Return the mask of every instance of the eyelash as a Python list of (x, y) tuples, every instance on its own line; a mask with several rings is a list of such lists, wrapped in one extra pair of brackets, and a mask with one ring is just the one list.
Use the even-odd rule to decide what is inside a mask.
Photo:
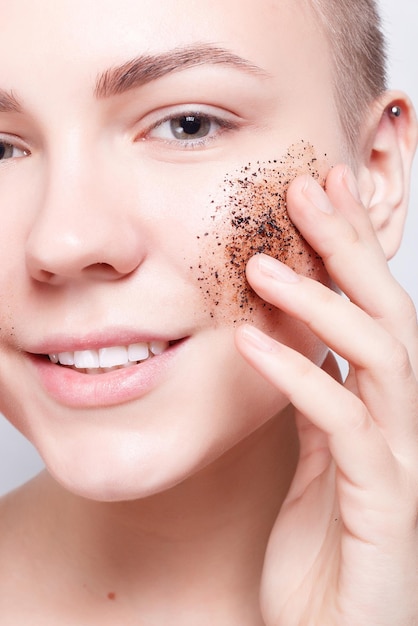
[[(174, 149), (185, 150), (202, 149), (208, 146), (211, 142), (215, 141), (225, 132), (237, 130), (239, 127), (239, 123), (218, 115), (207, 113), (197, 109), (191, 110), (181, 110), (177, 113), (171, 112), (145, 130), (138, 138), (143, 141), (154, 140)], [(190, 135), (191, 139), (187, 138), (183, 139), (176, 138), (168, 139), (161, 137), (151, 137), (153, 131), (157, 131), (170, 121), (172, 123), (177, 120), (184, 120), (189, 123), (193, 123), (192, 118), (199, 120), (201, 124), (209, 125), (208, 134), (201, 138), (193, 139), (193, 134)], [(0, 164), (13, 159), (22, 158), (30, 155), (30, 152), (22, 146), (7, 137), (5, 138), (0, 136), (0, 156), (2, 147), (6, 153), (8, 149), (19, 151), (21, 154), (17, 156), (10, 156), (7, 158), (0, 158)], [(213, 125), (217, 127), (213, 131)]]
[[(239, 125), (238, 123), (222, 117), (197, 110), (182, 110), (177, 113), (172, 113), (168, 114), (147, 129), (139, 138), (143, 141), (152, 140), (160, 142), (167, 146), (182, 150), (205, 148), (210, 143), (218, 139), (222, 133), (238, 129)], [(177, 138), (168, 139), (161, 137), (151, 137), (153, 131), (157, 131), (163, 127), (168, 122), (173, 122), (177, 120), (183, 120), (193, 123), (190, 118), (197, 118), (203, 124), (216, 125), (218, 128), (214, 131), (208, 130), (208, 136), (193, 140), (193, 134), (190, 139), (181, 139)]]
[(5, 159), (0, 157), (0, 163), (8, 161), (14, 159), (22, 158), (28, 156), (29, 156), (30, 152), (22, 146), (19, 146), (19, 142), (11, 140), (7, 138), (2, 138), (0, 135), (0, 156), (2, 148), (5, 152), (9, 149), (19, 151), (21, 154), (18, 156), (11, 156)]

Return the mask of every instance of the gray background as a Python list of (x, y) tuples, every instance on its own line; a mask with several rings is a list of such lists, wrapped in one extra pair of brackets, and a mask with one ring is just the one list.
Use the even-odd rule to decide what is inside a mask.
[[(418, 23), (418, 4), (413, 0), (381, 0), (381, 4), (385, 27), (389, 40), (391, 62), (390, 67), (390, 86), (407, 91), (418, 108), (418, 81), (416, 75), (418, 63), (418, 42), (413, 25)], [(42, 468), (42, 462), (33, 448), (0, 414), (0, 494), (12, 489), (32, 476)], [(407, 222), (405, 236), (401, 250), (391, 264), (394, 274), (411, 295), (418, 307), (418, 240), (418, 180), (418, 158), (414, 165), (412, 192), (409, 217)]]

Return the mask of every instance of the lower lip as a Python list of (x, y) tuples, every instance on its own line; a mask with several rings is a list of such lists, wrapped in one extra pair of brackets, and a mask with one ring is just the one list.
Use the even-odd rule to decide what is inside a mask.
[(131, 367), (124, 368), (101, 374), (85, 374), (70, 368), (54, 364), (44, 357), (31, 356), (31, 362), (35, 366), (42, 385), (48, 394), (59, 403), (69, 407), (82, 408), (104, 407), (126, 403), (141, 398), (150, 392), (163, 382), (173, 364), (174, 360), (184, 344), (185, 339), (173, 345), (163, 353)]

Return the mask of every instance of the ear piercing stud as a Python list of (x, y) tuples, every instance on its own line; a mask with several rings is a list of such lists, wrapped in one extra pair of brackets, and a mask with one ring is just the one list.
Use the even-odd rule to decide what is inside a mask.
[(390, 116), (397, 118), (401, 116), (402, 111), (400, 106), (396, 105), (390, 107), (389, 112)]

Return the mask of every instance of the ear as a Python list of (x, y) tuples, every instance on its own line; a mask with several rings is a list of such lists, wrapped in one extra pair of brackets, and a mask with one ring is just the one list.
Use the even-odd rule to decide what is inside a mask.
[[(357, 167), (357, 175), (361, 198), (369, 212), (371, 220), (386, 256), (389, 259), (395, 254), (400, 244), (408, 205), (411, 167), (417, 143), (417, 122), (414, 109), (406, 95), (400, 92), (388, 91), (373, 103), (361, 130), (359, 161)], [(393, 107), (399, 107), (400, 115), (394, 115), (392, 111)]]

